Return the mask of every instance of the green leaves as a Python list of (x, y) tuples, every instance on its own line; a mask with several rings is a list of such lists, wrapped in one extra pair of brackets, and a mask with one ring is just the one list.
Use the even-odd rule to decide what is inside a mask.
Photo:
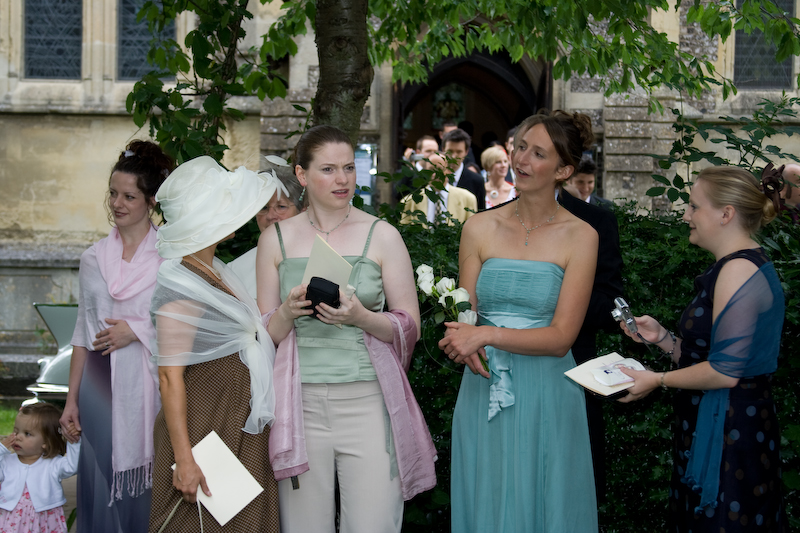
[[(252, 17), (245, 0), (211, 1), (165, 0), (161, 9), (153, 2), (146, 2), (138, 17), (148, 19), (151, 31), (156, 31), (183, 11), (192, 11), (196, 18), (196, 28), (188, 33), (184, 41), (185, 49), (172, 40), (154, 41), (147, 58), (157, 68), (137, 82), (126, 101), (126, 108), (140, 128), (149, 122), (150, 133), (180, 162), (206, 153), (219, 160), (227, 148), (221, 137), (226, 122), (245, 119), (245, 113), (228, 105), (231, 96), (257, 96), (261, 99), (286, 96), (286, 83), (272, 70), (275, 59), (269, 52), (281, 53), (277, 59), (297, 50), (291, 39), (281, 36), (268, 51), (240, 49), (245, 33), (241, 24)], [(178, 83), (163, 83), (168, 79)]]
[[(672, 180), (660, 175), (652, 175), (653, 179), (664, 187), (651, 187), (647, 192), (647, 196), (660, 196), (665, 193), (670, 201), (674, 202), (680, 199), (687, 203), (689, 195), (686, 189), (695, 171), (691, 164), (702, 161), (715, 165), (731, 165), (740, 166), (758, 175), (763, 167), (770, 162), (780, 163), (789, 160), (800, 161), (794, 153), (784, 151), (776, 145), (764, 144), (768, 138), (781, 135), (791, 136), (800, 132), (800, 128), (792, 124), (798, 115), (795, 109), (800, 103), (800, 98), (790, 97), (784, 92), (781, 99), (776, 102), (762, 100), (752, 117), (740, 117), (720, 116), (721, 123), (709, 123), (683, 117), (680, 108), (671, 111), (678, 118), (672, 127), (680, 136), (673, 144), (669, 155), (650, 154), (662, 169), (677, 172)], [(727, 154), (734, 154), (730, 160), (720, 156), (718, 150), (701, 150), (695, 141), (696, 136), (713, 145), (724, 145)]]

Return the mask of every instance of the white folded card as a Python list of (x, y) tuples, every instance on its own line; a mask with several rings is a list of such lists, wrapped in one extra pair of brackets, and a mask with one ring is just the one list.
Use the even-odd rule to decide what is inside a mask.
[(340, 255), (323, 239), (318, 235), (316, 235), (302, 280), (303, 285), (309, 283), (312, 277), (319, 277), (327, 280), (339, 285), (340, 289), (344, 292), (348, 284), (352, 268), (352, 265)]
[(207, 484), (212, 496), (207, 497), (198, 486), (197, 498), (218, 522), (222, 527), (263, 491), (262, 487), (221, 439), (216, 432), (212, 431), (196, 445), (191, 449), (194, 459), (204, 474)]

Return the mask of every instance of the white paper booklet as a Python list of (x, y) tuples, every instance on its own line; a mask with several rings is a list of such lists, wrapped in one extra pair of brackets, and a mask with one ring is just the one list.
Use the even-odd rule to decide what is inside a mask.
[(204, 474), (207, 484), (212, 496), (207, 497), (198, 486), (197, 498), (218, 522), (222, 527), (263, 491), (262, 487), (220, 438), (216, 432), (212, 431), (196, 445), (192, 449), (194, 459)]

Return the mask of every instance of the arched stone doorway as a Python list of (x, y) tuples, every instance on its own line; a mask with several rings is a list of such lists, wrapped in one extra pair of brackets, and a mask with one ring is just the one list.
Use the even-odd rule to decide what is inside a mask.
[(395, 112), (396, 158), (400, 157), (404, 146), (414, 147), (417, 139), (423, 135), (436, 136), (444, 119), (470, 121), (474, 127), (473, 142), (476, 158), (480, 155), (479, 148), (484, 148), (493, 134), (503, 143), (507, 131), (540, 108), (550, 106), (552, 87), (549, 64), (525, 58), (514, 64), (506, 53), (479, 52), (466, 57), (446, 59), (435, 66), (426, 84), (410, 84), (396, 87)]

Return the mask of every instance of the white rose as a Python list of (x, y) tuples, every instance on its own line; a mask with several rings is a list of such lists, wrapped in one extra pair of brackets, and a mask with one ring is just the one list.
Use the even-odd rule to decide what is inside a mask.
[(448, 295), (454, 298), (454, 305), (462, 302), (469, 301), (470, 296), (467, 290), (463, 288), (458, 288), (453, 291)]
[(420, 280), (418, 283), (419, 288), (427, 295), (429, 296), (432, 294), (433, 286), (432, 279), (432, 275), (430, 280)]
[(472, 310), (466, 310), (464, 311), (460, 311), (458, 315), (458, 323), (464, 323), (470, 325), (475, 325), (477, 321), (477, 313)]
[(435, 288), (437, 292), (440, 296), (444, 296), (447, 293), (451, 291), (455, 288), (455, 283), (453, 279), (445, 277), (443, 277), (440, 281), (436, 283)]
[(428, 283), (432, 285), (434, 281), (434, 277), (432, 273), (424, 273), (418, 276), (418, 284), (424, 283)]
[(433, 268), (425, 264), (421, 264), (416, 270), (416, 274), (421, 277), (426, 274), (430, 274), (432, 278), (433, 274)]

